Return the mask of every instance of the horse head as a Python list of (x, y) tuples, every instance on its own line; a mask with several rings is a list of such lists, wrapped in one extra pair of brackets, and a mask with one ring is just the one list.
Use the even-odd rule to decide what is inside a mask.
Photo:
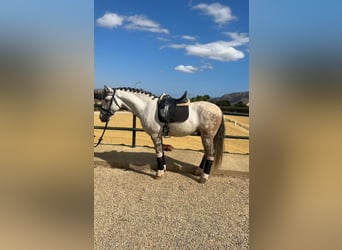
[(113, 89), (105, 85), (104, 87), (103, 94), (103, 99), (102, 104), (100, 110), (100, 120), (103, 122), (107, 122), (112, 115), (114, 115), (114, 113), (120, 109), (120, 107), (116, 99), (115, 98), (115, 89)]

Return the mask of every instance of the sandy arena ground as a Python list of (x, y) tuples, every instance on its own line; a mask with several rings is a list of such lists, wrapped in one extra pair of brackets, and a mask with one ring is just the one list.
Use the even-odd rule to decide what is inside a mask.
[[(143, 167), (148, 164), (156, 164), (153, 149), (144, 147), (130, 148), (132, 141), (132, 132), (107, 130), (103, 140), (103, 144), (113, 144), (117, 146), (107, 145), (101, 145), (94, 150), (94, 159), (98, 162), (94, 164), (94, 249), (249, 249), (249, 177), (211, 175), (208, 182), (203, 185), (197, 182), (198, 177), (185, 171), (185, 167), (193, 167), (198, 165), (201, 160), (202, 153), (194, 150), (202, 150), (201, 140), (199, 136), (173, 137), (164, 139), (164, 144), (170, 144), (177, 149), (193, 149), (191, 150), (174, 150), (165, 154), (169, 170), (161, 180), (154, 180), (155, 171), (153, 167)], [(226, 135), (249, 135), (249, 117), (225, 116)], [(239, 140), (225, 139), (225, 152), (245, 154), (249, 154), (249, 140)], [(132, 127), (132, 114), (127, 112), (118, 112), (111, 119), (108, 126), (119, 127)], [(153, 146), (150, 137), (144, 132), (137, 132), (137, 146)], [(94, 126), (105, 126), (99, 119), (99, 112), (94, 112)], [(96, 142), (103, 130), (94, 130), (94, 142)], [(248, 155), (224, 154), (228, 157), (235, 157), (248, 158)], [(137, 119), (137, 127), (141, 127), (139, 119)], [(99, 161), (108, 162), (102, 165)], [(110, 163), (114, 158), (116, 163)], [(234, 163), (240, 165), (240, 160)], [(177, 167), (183, 167), (178, 172)]]
[(192, 175), (182, 173), (168, 172), (166, 177), (161, 180), (153, 179), (154, 173), (147, 169), (140, 171), (127, 170), (109, 167), (95, 167), (94, 172), (94, 249), (237, 249), (241, 250), (249, 248), (249, 178), (224, 177), (214, 176), (204, 185), (198, 184)]
[[(245, 136), (249, 136), (249, 117), (225, 115), (226, 135)], [(187, 136), (185, 137), (178, 137), (164, 138), (162, 143), (172, 145), (174, 148), (183, 149), (203, 150), (200, 136)], [(132, 145), (132, 132), (128, 131), (120, 131), (106, 130), (102, 144), (115, 144)], [(249, 154), (249, 140), (225, 139), (225, 152), (245, 154)], [(117, 112), (111, 119), (108, 126), (111, 127), (132, 127), (133, 115), (128, 112)], [(137, 132), (136, 146), (146, 146), (153, 147), (153, 144), (148, 134), (144, 132)], [(99, 119), (99, 112), (94, 112), (94, 126), (105, 126)], [(96, 129), (94, 132), (94, 143), (95, 143), (103, 131)], [(137, 127), (141, 128), (140, 120), (137, 118)]]

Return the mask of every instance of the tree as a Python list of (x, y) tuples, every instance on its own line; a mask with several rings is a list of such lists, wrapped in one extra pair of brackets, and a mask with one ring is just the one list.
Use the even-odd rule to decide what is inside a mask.
[(199, 95), (190, 99), (192, 102), (199, 101), (209, 101), (210, 100), (210, 96), (208, 95), (201, 96)]
[(233, 106), (238, 107), (245, 107), (243, 108), (248, 107), (247, 105), (240, 101)]
[(204, 95), (203, 97), (203, 101), (209, 101), (210, 100), (210, 96), (208, 95)]
[(230, 107), (231, 105), (231, 103), (227, 100), (219, 100), (221, 101), (217, 101), (216, 104), (217, 105), (221, 107)]

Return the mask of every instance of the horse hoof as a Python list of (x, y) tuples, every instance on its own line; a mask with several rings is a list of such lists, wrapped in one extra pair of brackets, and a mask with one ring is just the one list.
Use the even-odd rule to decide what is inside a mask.
[(155, 179), (159, 180), (164, 176), (165, 172), (165, 170), (157, 170), (157, 172), (155, 176)]
[(197, 167), (194, 172), (194, 175), (197, 176), (201, 176), (203, 171), (201, 168)]
[(198, 182), (202, 184), (206, 183), (209, 177), (209, 174), (207, 174), (203, 173), (199, 179)]
[(198, 181), (201, 185), (202, 184), (206, 183), (207, 179), (202, 176), (201, 176)]

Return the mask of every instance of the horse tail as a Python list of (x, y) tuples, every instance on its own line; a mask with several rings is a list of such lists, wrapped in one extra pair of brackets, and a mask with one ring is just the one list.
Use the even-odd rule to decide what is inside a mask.
[(222, 118), (220, 126), (217, 131), (214, 138), (215, 151), (214, 168), (216, 169), (220, 166), (222, 162), (222, 158), (224, 151), (224, 146), (225, 128), (224, 120), (224, 116), (222, 113)]

